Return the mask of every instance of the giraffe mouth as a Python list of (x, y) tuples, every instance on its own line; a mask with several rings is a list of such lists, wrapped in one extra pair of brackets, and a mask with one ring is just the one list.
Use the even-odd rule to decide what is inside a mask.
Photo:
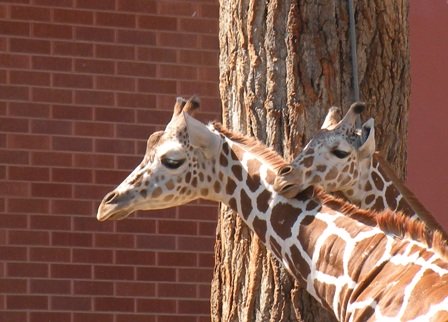
[(103, 221), (112, 220), (122, 220), (129, 216), (132, 211), (130, 211), (127, 209), (115, 209), (118, 207), (114, 207), (103, 203), (99, 206), (97, 214), (97, 220), (103, 222)]

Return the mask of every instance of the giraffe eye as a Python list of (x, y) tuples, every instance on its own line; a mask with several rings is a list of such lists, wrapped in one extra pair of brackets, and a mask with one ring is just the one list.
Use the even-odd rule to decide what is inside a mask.
[(162, 157), (161, 162), (163, 165), (169, 169), (176, 169), (180, 167), (185, 161), (185, 159), (173, 159), (166, 157)]
[(333, 155), (334, 155), (339, 158), (342, 159), (346, 158), (350, 153), (350, 152), (343, 151), (341, 150), (335, 149), (331, 151)]

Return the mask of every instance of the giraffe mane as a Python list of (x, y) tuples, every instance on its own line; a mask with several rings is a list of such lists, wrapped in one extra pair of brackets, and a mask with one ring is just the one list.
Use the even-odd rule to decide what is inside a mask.
[(384, 233), (393, 235), (399, 238), (408, 238), (424, 244), (438, 253), (445, 259), (448, 259), (448, 243), (441, 231), (428, 227), (426, 223), (420, 220), (412, 219), (401, 212), (397, 212), (387, 209), (380, 212), (369, 210), (361, 209), (354, 205), (340, 198), (335, 197), (325, 192), (323, 189), (315, 187), (312, 192), (322, 201), (325, 206), (338, 211), (352, 218), (370, 226), (378, 226)]
[(219, 122), (212, 122), (213, 128), (231, 140), (244, 146), (245, 149), (255, 154), (268, 163), (273, 166), (274, 170), (277, 170), (283, 166), (287, 165), (286, 161), (275, 151), (271, 148), (262, 143), (256, 139), (252, 137), (231, 131)]
[(417, 198), (413, 192), (400, 180), (393, 170), (390, 165), (381, 154), (379, 151), (375, 151), (373, 158), (380, 164), (381, 168), (399, 191), (403, 196), (411, 207), (418, 215), (420, 219), (426, 223), (430, 228), (437, 229), (444, 233), (443, 229), (433, 216), (423, 205)]

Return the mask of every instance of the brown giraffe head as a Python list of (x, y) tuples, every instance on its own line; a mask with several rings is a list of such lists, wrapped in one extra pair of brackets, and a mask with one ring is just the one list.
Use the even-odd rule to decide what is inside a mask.
[(274, 189), (287, 197), (293, 197), (310, 186), (322, 186), (327, 192), (340, 191), (349, 193), (361, 174), (360, 167), (364, 166), (365, 161), (370, 159), (375, 150), (374, 127), (373, 119), (369, 120), (358, 129), (355, 124), (359, 121), (359, 115), (366, 106), (362, 103), (358, 102), (353, 104), (343, 119), (336, 125), (336, 109), (330, 109), (322, 128), (311, 140), (291, 164), (280, 169), (275, 181)]
[(155, 132), (148, 139), (146, 152), (143, 160), (131, 174), (116, 188), (104, 197), (98, 209), (97, 219), (101, 221), (123, 219), (136, 210), (162, 209), (187, 203), (198, 198), (209, 194), (208, 188), (213, 185), (216, 176), (215, 172), (215, 156), (219, 154), (221, 147), (221, 140), (218, 134), (214, 134), (203, 124), (191, 116), (199, 106), (199, 100), (194, 97), (187, 101), (181, 98), (177, 98), (172, 119), (164, 131)]

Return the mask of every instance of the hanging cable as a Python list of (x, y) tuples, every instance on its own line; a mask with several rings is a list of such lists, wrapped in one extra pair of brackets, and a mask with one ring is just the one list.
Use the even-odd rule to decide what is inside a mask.
[(358, 76), (357, 52), (356, 33), (355, 22), (353, 0), (348, 0), (349, 16), (349, 26), (350, 38), (351, 56), (353, 83), (353, 87), (354, 101), (359, 101), (360, 99), (359, 83)]

